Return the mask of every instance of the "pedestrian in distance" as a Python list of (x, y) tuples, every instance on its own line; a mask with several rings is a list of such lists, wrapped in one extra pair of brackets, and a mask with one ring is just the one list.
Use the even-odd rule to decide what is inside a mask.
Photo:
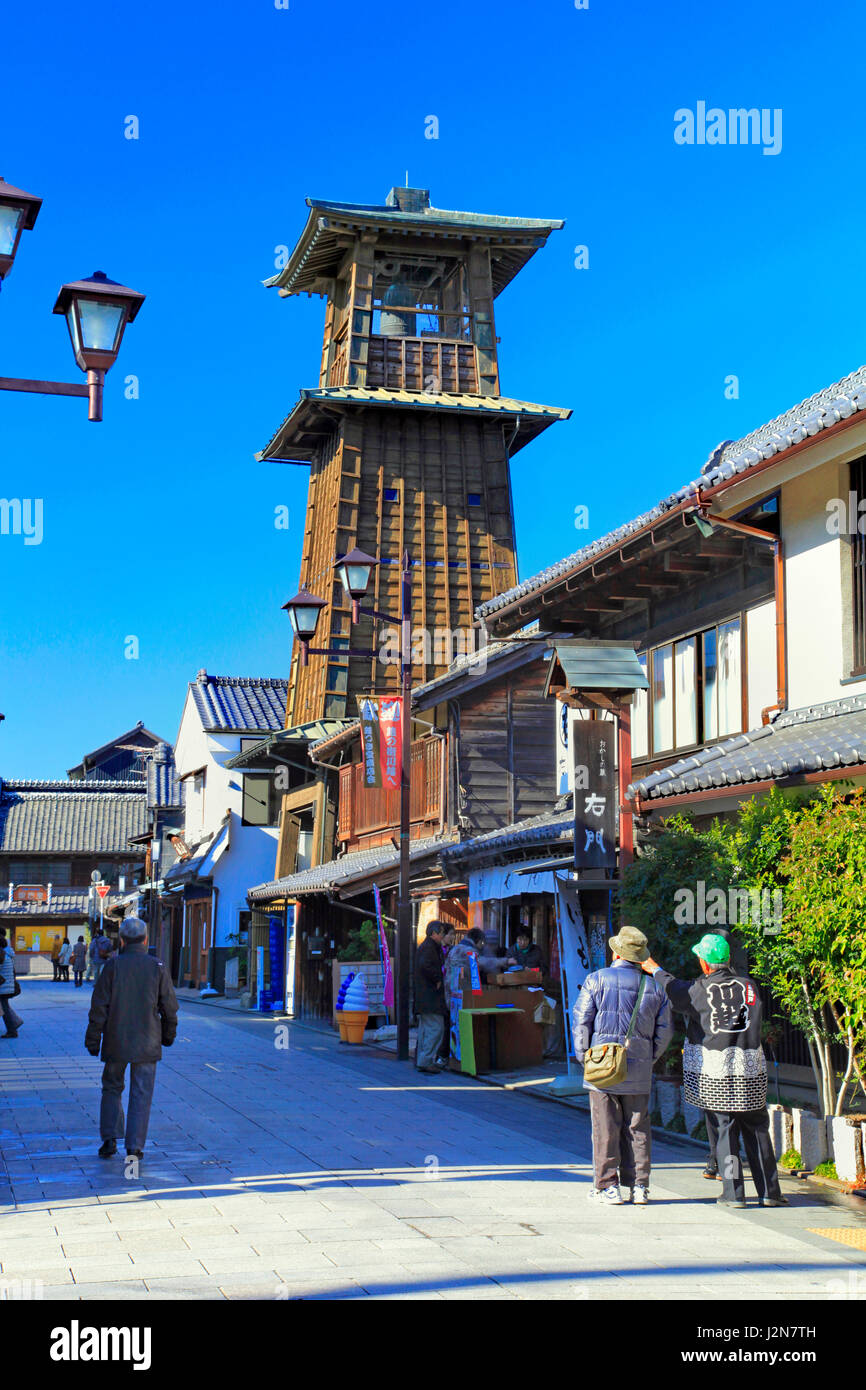
[(16, 1038), (23, 1021), (12, 1006), (11, 1000), (21, 990), (15, 978), (14, 963), (14, 953), (9, 944), (5, 933), (0, 927), (0, 1008), (6, 1030), (0, 1037), (5, 1038)]
[(62, 981), (69, 982), (69, 968), (72, 957), (72, 946), (67, 937), (63, 939), (58, 958), (59, 975), (58, 978)]
[(111, 942), (99, 926), (92, 937), (89, 953), (92, 981), (95, 986), (99, 979), (103, 967), (111, 952)]
[(782, 1193), (769, 1128), (766, 1063), (761, 1043), (762, 1006), (757, 985), (748, 975), (732, 966), (730, 944), (718, 933), (709, 932), (691, 949), (700, 962), (702, 974), (696, 981), (677, 980), (649, 957), (641, 965), (664, 990), (673, 1007), (696, 1026), (687, 1035), (683, 1053), (684, 1099), (711, 1114), (717, 1134), (716, 1154), (723, 1187), (719, 1205), (745, 1208), (745, 1180), (739, 1152), (742, 1139), (760, 1206), (776, 1207), (788, 1204)]
[[(103, 1062), (99, 1157), (110, 1158), (117, 1153), (117, 1139), (124, 1136), (127, 1156), (143, 1157), (158, 1062), (162, 1056), (162, 1046), (172, 1046), (176, 1037), (178, 1003), (165, 963), (147, 953), (147, 925), (139, 918), (129, 917), (120, 926), (121, 952), (105, 965), (94, 988), (85, 1040), (86, 1049), (94, 1056), (101, 1054)], [(130, 1087), (126, 1123), (124, 1129), (122, 1099), (128, 1065), (130, 1069)]]
[(84, 938), (81, 934), (72, 948), (72, 965), (74, 984), (76, 988), (82, 987), (84, 972), (87, 960), (87, 947)]
[(51, 950), (51, 959), (53, 971), (53, 981), (56, 982), (60, 979), (60, 973), (59, 958), (62, 946), (62, 942), (60, 937), (56, 935), (54, 938)]
[(425, 940), (417, 950), (415, 965), (415, 1006), (418, 1019), (415, 1065), (418, 1070), (429, 1074), (439, 1072), (436, 1060), (440, 1053), (445, 1027), (443, 968), (444, 958), (442, 943), (446, 925), (438, 920), (432, 920), (427, 924)]
[(606, 1206), (622, 1205), (621, 1186), (627, 1190), (626, 1201), (645, 1206), (649, 1199), (651, 1164), (650, 1098), (653, 1066), (666, 1050), (673, 1035), (672, 1012), (663, 988), (641, 973), (641, 964), (650, 956), (646, 935), (632, 926), (625, 926), (608, 942), (614, 957), (611, 966), (587, 975), (574, 1009), (574, 1043), (577, 1060), (584, 1066), (584, 1087), (589, 1091), (593, 1154), (594, 1184), (588, 1196)]

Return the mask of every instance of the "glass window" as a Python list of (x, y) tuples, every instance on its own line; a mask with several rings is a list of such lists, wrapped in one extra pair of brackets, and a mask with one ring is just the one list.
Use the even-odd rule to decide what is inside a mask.
[(691, 637), (677, 643), (675, 649), (675, 746), (680, 747), (694, 744), (698, 741), (696, 687), (696, 639)]
[[(638, 759), (646, 756), (649, 750), (648, 726), (649, 718), (649, 690), (635, 690), (632, 708), (632, 759)], [(645, 674), (647, 673), (648, 658), (646, 653), (637, 655)]]
[(276, 824), (273, 814), (272, 799), (270, 795), (271, 779), (267, 774), (248, 774), (243, 777), (242, 808), (242, 824), (265, 826)]
[(717, 672), (718, 700), (718, 727), (720, 736), (740, 732), (742, 728), (742, 685), (740, 619), (736, 619), (718, 627), (718, 661)]
[(673, 747), (673, 646), (668, 645), (657, 648), (653, 653), (653, 672), (652, 681), (653, 703), (653, 747), (655, 752), (661, 752)]
[(703, 696), (704, 740), (716, 738), (718, 734), (717, 683), (717, 637), (716, 628), (711, 628), (703, 634), (704, 685)]

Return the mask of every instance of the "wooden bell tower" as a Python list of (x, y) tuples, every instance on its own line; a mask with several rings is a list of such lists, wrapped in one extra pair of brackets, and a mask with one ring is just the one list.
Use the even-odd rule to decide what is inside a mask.
[[(352, 628), (350, 603), (333, 574), (334, 560), (356, 547), (380, 559), (371, 579), (369, 605), (383, 611), (398, 612), (401, 555), (407, 550), (413, 562), (413, 685), (443, 673), (457, 654), (473, 649), (476, 606), (517, 583), (509, 460), (516, 451), (569, 411), (501, 396), (494, 308), (496, 297), (562, 222), (437, 210), (424, 189), (393, 188), (382, 206), (308, 200), (309, 220), (284, 269), (264, 283), (286, 297), (303, 293), (322, 295), (327, 302), (319, 386), (306, 390), (258, 459), (311, 466), (300, 581), (326, 601), (313, 645), (335, 648), (374, 646), (370, 619)], [(354, 717), (357, 694), (398, 689), (398, 668), (368, 657), (312, 656), (302, 668), (294, 651), (286, 727), (321, 718)]]

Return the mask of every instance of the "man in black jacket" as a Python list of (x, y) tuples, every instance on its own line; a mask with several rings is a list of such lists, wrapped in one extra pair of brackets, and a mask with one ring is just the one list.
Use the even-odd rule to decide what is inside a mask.
[(719, 1204), (745, 1208), (745, 1186), (739, 1150), (741, 1136), (760, 1205), (774, 1207), (788, 1204), (781, 1192), (775, 1158), (769, 1132), (769, 1119), (766, 1104), (767, 1082), (766, 1064), (761, 1044), (761, 1001), (755, 981), (731, 967), (729, 942), (719, 934), (709, 932), (691, 949), (701, 963), (702, 976), (696, 981), (676, 980), (650, 957), (641, 968), (655, 976), (676, 1011), (684, 1015), (689, 1026), (683, 1052), (684, 1099), (711, 1114), (717, 1130), (716, 1155), (723, 1185)]
[(441, 943), (446, 928), (441, 921), (433, 920), (427, 924), (426, 938), (417, 951), (415, 965), (415, 1007), (418, 1018), (418, 1028), (416, 1048), (416, 1066), (419, 1071), (438, 1074), (439, 1069), (435, 1064), (443, 1038), (445, 1026), (445, 996), (443, 980), (444, 954)]
[(104, 1063), (100, 1115), (101, 1146), (98, 1155), (107, 1159), (117, 1153), (117, 1137), (124, 1135), (122, 1101), (126, 1068), (130, 1064), (130, 1091), (125, 1137), (127, 1155), (141, 1159), (146, 1138), (157, 1064), (162, 1055), (162, 1046), (172, 1046), (177, 1030), (177, 999), (165, 964), (147, 954), (147, 926), (141, 919), (130, 917), (120, 927), (121, 953), (107, 962), (94, 988), (84, 1046), (94, 1056), (101, 1054)]

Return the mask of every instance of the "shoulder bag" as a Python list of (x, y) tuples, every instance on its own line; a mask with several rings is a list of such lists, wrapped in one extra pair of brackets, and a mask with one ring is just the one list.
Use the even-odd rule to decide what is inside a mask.
[(584, 1080), (601, 1090), (624, 1082), (627, 1076), (627, 1048), (633, 1033), (647, 981), (646, 973), (642, 973), (636, 1000), (631, 1016), (624, 1043), (602, 1043), (588, 1049), (584, 1061)]

